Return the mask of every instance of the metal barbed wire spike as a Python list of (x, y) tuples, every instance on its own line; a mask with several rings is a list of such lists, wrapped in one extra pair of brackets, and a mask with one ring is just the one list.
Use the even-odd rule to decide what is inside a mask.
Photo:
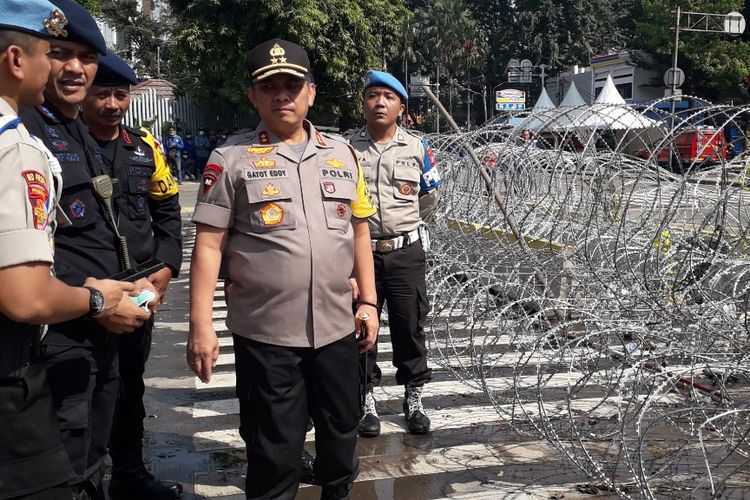
[[(676, 119), (661, 111), (662, 101), (640, 108), (602, 104), (533, 114), (517, 126), (489, 125), (467, 133), (434, 135), (429, 139), (438, 156), (444, 182), (441, 205), (432, 228), (432, 250), (428, 257), (428, 282), (432, 308), (427, 335), (437, 362), (470, 386), (481, 388), (500, 416), (520, 431), (547, 440), (597, 483), (626, 498), (717, 497), (742, 490), (750, 478), (750, 337), (748, 333), (750, 313), (750, 165), (744, 153), (728, 154), (728, 147), (743, 141), (749, 108), (712, 105), (681, 112)], [(534, 141), (520, 141), (520, 131), (527, 126), (538, 132)], [(477, 157), (492, 183), (487, 187), (471, 155)], [(724, 135), (740, 138), (726, 146)], [(687, 130), (696, 144), (685, 145)], [(507, 223), (514, 220), (520, 235)]]

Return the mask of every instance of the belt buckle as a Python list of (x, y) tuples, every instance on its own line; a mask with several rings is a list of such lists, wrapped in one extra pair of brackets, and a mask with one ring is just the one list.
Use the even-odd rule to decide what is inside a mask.
[(394, 240), (390, 239), (391, 240), (377, 240), (376, 247), (376, 251), (379, 253), (388, 253), (394, 250)]

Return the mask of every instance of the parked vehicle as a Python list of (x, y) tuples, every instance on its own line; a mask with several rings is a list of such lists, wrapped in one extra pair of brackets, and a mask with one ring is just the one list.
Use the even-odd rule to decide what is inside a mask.
[[(731, 147), (728, 145), (723, 131), (710, 127), (695, 127), (682, 130), (674, 139), (672, 151), (672, 166), (681, 169), (696, 163), (703, 165), (712, 165), (726, 160), (731, 153)], [(667, 165), (670, 161), (670, 147), (663, 147), (655, 151), (656, 145), (641, 150), (636, 154), (643, 159), (648, 159), (655, 155), (658, 164)]]

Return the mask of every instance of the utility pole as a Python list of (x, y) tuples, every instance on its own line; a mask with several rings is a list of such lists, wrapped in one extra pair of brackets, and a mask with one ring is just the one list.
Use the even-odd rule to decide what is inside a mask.
[[(672, 125), (674, 129), (676, 122), (676, 103), (678, 99), (678, 90), (684, 81), (684, 73), (678, 68), (679, 38), (680, 32), (724, 33), (733, 36), (739, 36), (745, 31), (746, 23), (743, 15), (734, 11), (727, 14), (719, 14), (684, 11), (678, 5), (675, 11), (674, 40), (672, 66), (664, 75), (664, 82), (669, 88)], [(669, 160), (671, 165), (673, 152), (671, 147)], [(681, 25), (684, 18), (684, 26)]]

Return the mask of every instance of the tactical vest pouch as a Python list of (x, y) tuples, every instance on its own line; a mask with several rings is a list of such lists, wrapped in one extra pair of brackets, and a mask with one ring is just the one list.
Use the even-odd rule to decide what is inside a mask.
[(39, 327), (17, 323), (0, 314), (0, 379), (22, 379), (29, 365), (33, 360), (35, 348), (39, 346)]

